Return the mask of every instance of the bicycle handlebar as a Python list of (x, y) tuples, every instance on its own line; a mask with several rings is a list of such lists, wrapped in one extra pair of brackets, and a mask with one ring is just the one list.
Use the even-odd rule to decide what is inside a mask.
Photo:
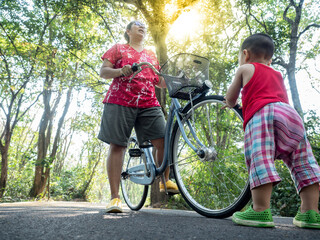
[[(131, 77), (129, 80), (130, 83), (134, 77), (139, 73), (146, 68), (151, 68), (157, 75), (161, 76), (161, 74), (151, 63), (147, 62), (140, 62), (142, 63), (137, 64), (139, 63), (133, 63), (131, 69), (132, 69), (134, 73), (135, 72)], [(140, 67), (144, 65), (148, 65), (146, 67), (142, 68), (143, 67)]]

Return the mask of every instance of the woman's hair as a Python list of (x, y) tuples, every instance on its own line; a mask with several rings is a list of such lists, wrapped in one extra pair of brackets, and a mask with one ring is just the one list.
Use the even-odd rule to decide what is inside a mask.
[(272, 39), (269, 35), (262, 33), (258, 33), (252, 35), (245, 39), (241, 46), (241, 50), (247, 49), (248, 50), (258, 57), (264, 57), (264, 59), (271, 59), (273, 55), (275, 46), (274, 47), (274, 43)]
[(126, 39), (127, 43), (129, 43), (130, 39), (129, 35), (127, 34), (127, 30), (130, 30), (133, 24), (135, 24), (141, 26), (141, 25), (144, 26), (144, 24), (137, 20), (133, 20), (135, 21), (132, 21), (127, 25), (126, 30), (124, 34), (124, 38)]

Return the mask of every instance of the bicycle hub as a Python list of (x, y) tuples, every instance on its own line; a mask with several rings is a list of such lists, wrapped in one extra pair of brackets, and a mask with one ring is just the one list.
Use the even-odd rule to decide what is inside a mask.
[(201, 159), (203, 161), (211, 161), (211, 162), (215, 161), (217, 157), (217, 153), (215, 149), (213, 147), (209, 148), (203, 147), (205, 148), (203, 148), (199, 150), (198, 150), (197, 154)]

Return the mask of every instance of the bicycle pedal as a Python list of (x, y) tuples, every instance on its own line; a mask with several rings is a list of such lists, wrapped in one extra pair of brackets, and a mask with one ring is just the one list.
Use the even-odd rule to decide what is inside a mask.
[(139, 149), (129, 149), (129, 153), (130, 157), (140, 157), (142, 155), (142, 151)]

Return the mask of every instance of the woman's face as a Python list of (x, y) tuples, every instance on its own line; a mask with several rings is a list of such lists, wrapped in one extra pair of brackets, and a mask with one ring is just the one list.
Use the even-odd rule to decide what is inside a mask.
[(146, 28), (144, 24), (138, 21), (136, 21), (131, 25), (131, 29), (127, 30), (127, 34), (129, 35), (130, 39), (130, 40), (134, 38), (137, 39), (137, 38), (143, 40), (146, 35)]

